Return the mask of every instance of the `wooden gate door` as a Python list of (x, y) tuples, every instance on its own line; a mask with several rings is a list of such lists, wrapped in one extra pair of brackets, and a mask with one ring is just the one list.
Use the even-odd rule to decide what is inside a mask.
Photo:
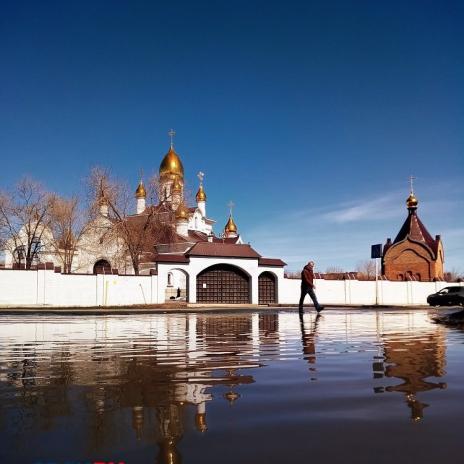
[(264, 272), (258, 277), (259, 299), (259, 304), (273, 304), (277, 303), (276, 286), (276, 281), (275, 277), (272, 273), (268, 272)]
[(197, 302), (202, 303), (246, 304), (250, 303), (250, 286), (249, 277), (240, 269), (230, 265), (222, 264), (218, 264), (210, 267), (201, 272), (197, 277)]

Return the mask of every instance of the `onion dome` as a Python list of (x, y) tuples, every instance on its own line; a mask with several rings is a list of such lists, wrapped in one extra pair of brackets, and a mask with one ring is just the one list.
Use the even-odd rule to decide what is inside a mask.
[(159, 173), (160, 177), (171, 176), (178, 176), (182, 178), (184, 177), (184, 169), (180, 158), (172, 146), (171, 146), (168, 152), (164, 157), (160, 164)]
[(175, 214), (176, 220), (188, 220), (189, 212), (187, 208), (184, 204), (185, 203), (181, 203), (178, 207)]
[(182, 190), (182, 186), (180, 182), (179, 176), (176, 175), (174, 179), (173, 185), (172, 188), (173, 193), (180, 193)]
[(406, 201), (407, 208), (411, 210), (413, 209), (413, 210), (417, 209), (418, 204), (418, 200), (417, 199), (413, 192), (412, 191)]
[(135, 195), (136, 198), (146, 198), (147, 194), (146, 195), (146, 190), (145, 188), (142, 180), (140, 180), (140, 182), (136, 190)]
[(237, 226), (234, 221), (232, 217), (232, 215), (230, 215), (228, 220), (225, 226), (224, 230), (226, 234), (229, 233), (237, 233)]
[(201, 201), (206, 202), (207, 197), (202, 184), (200, 184), (199, 188), (196, 194), (196, 201), (199, 202)]

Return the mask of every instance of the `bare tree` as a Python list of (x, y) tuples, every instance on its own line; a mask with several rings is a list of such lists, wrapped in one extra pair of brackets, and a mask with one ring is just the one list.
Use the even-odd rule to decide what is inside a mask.
[(444, 280), (447, 282), (460, 282), (464, 281), (464, 272), (457, 270), (456, 268), (452, 268), (451, 270), (445, 272), (444, 275)]
[(342, 274), (345, 272), (343, 268), (339, 266), (330, 266), (326, 269), (325, 273), (332, 274)]
[(358, 274), (358, 279), (361, 280), (371, 280), (375, 279), (375, 262), (372, 260), (366, 260), (358, 263), (356, 267), (356, 270)]
[(49, 225), (52, 235), (50, 245), (54, 252), (59, 258), (63, 266), (63, 273), (71, 273), (73, 260), (77, 250), (77, 246), (80, 239), (87, 229), (89, 224), (89, 216), (80, 206), (79, 198), (75, 196), (69, 199), (58, 197), (54, 197), (50, 210), (50, 218)]
[(49, 222), (50, 218), (49, 214), (53, 199), (53, 195), (46, 191), (42, 184), (26, 176), (20, 181), (11, 192), (0, 192), (0, 240), (1, 248), (10, 252), (13, 257), (13, 262), (28, 269), (40, 260), (40, 255), (50, 237)]
[(118, 181), (111, 177), (108, 171), (100, 168), (94, 168), (90, 174), (89, 182), (93, 200), (91, 210), (95, 212), (100, 210), (104, 206), (108, 219), (112, 222), (112, 227), (108, 229), (106, 239), (119, 240), (123, 243), (125, 255), (130, 261), (135, 274), (140, 274), (140, 264), (144, 258), (153, 254), (155, 243), (169, 243), (175, 239), (174, 214), (166, 202), (159, 203), (160, 192), (158, 179), (154, 178), (147, 184), (146, 188), (149, 205), (142, 214), (132, 215), (133, 201), (133, 193), (126, 184)]

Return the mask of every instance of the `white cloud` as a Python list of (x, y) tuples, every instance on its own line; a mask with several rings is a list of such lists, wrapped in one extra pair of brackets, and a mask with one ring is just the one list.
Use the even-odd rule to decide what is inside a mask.
[[(288, 263), (288, 269), (297, 270), (310, 258), (315, 260), (319, 271), (323, 271), (330, 266), (339, 266), (347, 270), (353, 270), (358, 262), (370, 258), (370, 245), (376, 243), (384, 243), (387, 237), (394, 237), (400, 228), (406, 215), (405, 198), (404, 191), (397, 191), (368, 200), (362, 199), (324, 207), (316, 207), (290, 211), (267, 217), (265, 221), (246, 233), (246, 239), (251, 241), (264, 256), (279, 257)], [(432, 234), (440, 233), (440, 226), (456, 218), (455, 212), (461, 209), (457, 207), (462, 201), (455, 197), (450, 200), (445, 198), (451, 189), (441, 189), (441, 195), (436, 184), (433, 188), (433, 199), (428, 201), (423, 205), (428, 217), (426, 223)], [(459, 267), (464, 261), (462, 245), (464, 239), (464, 224), (462, 219), (456, 219), (460, 222), (453, 228), (442, 230), (442, 236), (445, 241), (445, 254), (447, 261), (447, 267)]]

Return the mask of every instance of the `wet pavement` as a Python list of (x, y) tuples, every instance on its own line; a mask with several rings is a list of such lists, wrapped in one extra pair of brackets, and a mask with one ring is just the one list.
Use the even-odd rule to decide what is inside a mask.
[(108, 315), (104, 316), (2, 315), (0, 319), (0, 463), (75, 463), (79, 462), (170, 463), (268, 463), (297, 462), (328, 463), (400, 463), (423, 462), (459, 463), (463, 454), (462, 421), (464, 414), (464, 331), (433, 324), (429, 310), (329, 310), (318, 317), (309, 309), (302, 318), (297, 311), (255, 310), (211, 313)]

